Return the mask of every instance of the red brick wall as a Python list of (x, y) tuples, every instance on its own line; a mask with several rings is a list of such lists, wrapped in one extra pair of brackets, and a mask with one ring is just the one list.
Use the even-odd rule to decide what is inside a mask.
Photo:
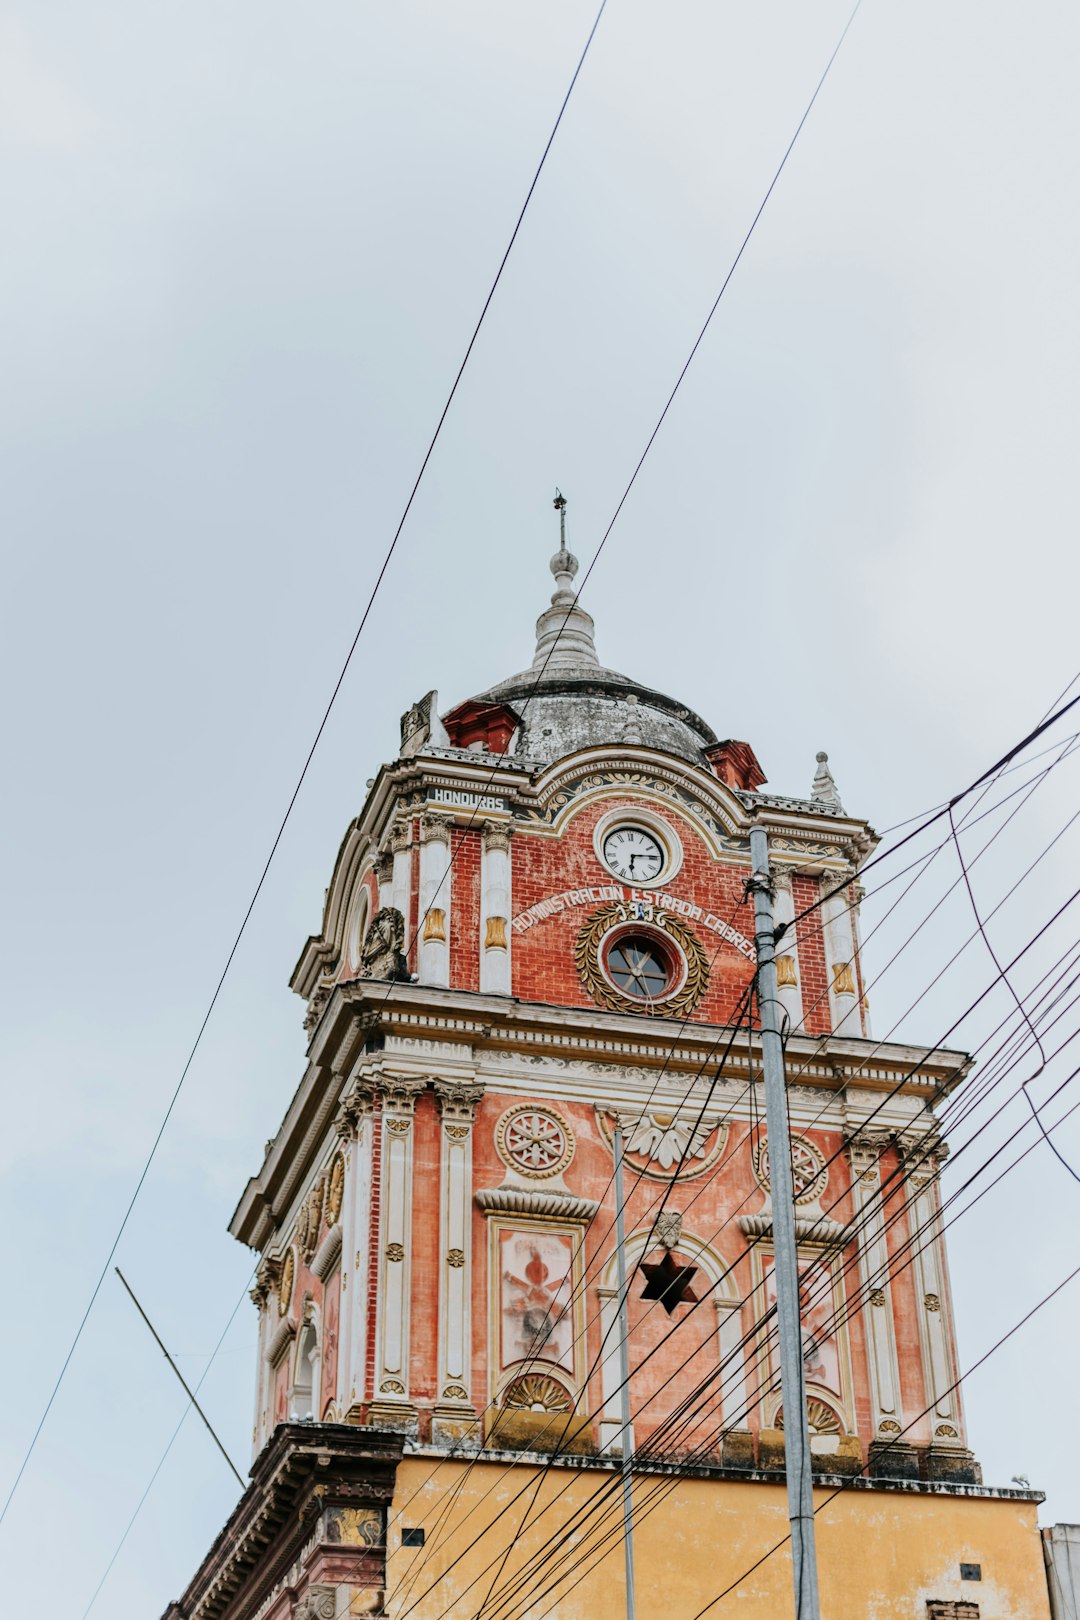
[[(574, 889), (617, 882), (598, 859), (592, 839), (597, 820), (613, 808), (644, 803), (624, 794), (589, 804), (570, 819), (560, 838), (518, 832), (511, 841), (514, 915), (519, 915), (543, 899)], [(569, 907), (534, 924), (525, 932), (512, 932), (513, 993), (522, 999), (561, 1005), (595, 1007), (595, 1001), (580, 980), (574, 964), (574, 945), (579, 932), (602, 903)], [(749, 867), (716, 861), (691, 821), (670, 810), (665, 814), (678, 834), (685, 854), (680, 872), (665, 888), (671, 893), (701, 907), (752, 940), (754, 914), (743, 893)], [(693, 1014), (695, 1021), (722, 1023), (730, 1021), (753, 971), (752, 963), (729, 943), (698, 923), (687, 923), (700, 940), (710, 965), (710, 987)]]

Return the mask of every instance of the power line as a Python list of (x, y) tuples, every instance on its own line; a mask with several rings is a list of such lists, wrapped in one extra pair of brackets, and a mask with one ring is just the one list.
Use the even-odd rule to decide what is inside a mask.
[[(946, 1393), (952, 1393), (1010, 1339), (1080, 1274), (1079, 1265), (1045, 1295), (958, 1378)], [(692, 1620), (699, 1620), (740, 1585), (752, 1573), (785, 1544), (787, 1537), (773, 1547), (704, 1608), (698, 1611)], [(822, 1512), (848, 1486), (839, 1486), (814, 1512)], [(932, 1406), (927, 1408), (904, 1429), (898, 1439), (932, 1410)], [(897, 1444), (896, 1439), (889, 1444)]]
[[(161, 1456), (143, 1491), (83, 1613), (82, 1620), (87, 1620), (138, 1518), (145, 1503), (165, 1464), (194, 1404), (193, 1396), (185, 1408), (169, 1439)], [(198, 1394), (207, 1378), (256, 1274), (253, 1269), (195, 1386), (194, 1393)]]
[[(654, 1347), (654, 1349), (650, 1352), (648, 1357), (646, 1357), (646, 1361), (651, 1359), (653, 1355), (657, 1353), (657, 1350), (661, 1347), (663, 1343), (665, 1343), (667, 1338), (671, 1338), (672, 1333), (677, 1330), (673, 1328), (669, 1334), (667, 1335), (665, 1339), (661, 1341), (661, 1345)], [(1017, 961), (1030, 947), (1030, 943), (1034, 943), (1029, 941), (1029, 945), (1024, 947), (1024, 950), (1019, 953), (1016, 959)], [(977, 998), (975, 1003), (972, 1004), (972, 1006), (977, 1006), (979, 1002), (983, 999), (984, 999), (986, 992), (983, 992), (983, 995)], [(1046, 928), (1050, 925), (1049, 924), (1045, 925), (1044, 925), (1043, 929), (1040, 929), (1039, 934), (1035, 936), (1037, 937), (1036, 938), (1040, 937), (1044, 933)], [(430, 1588), (422, 1595), (421, 1599), (416, 1600), (418, 1601), (422, 1601), (422, 1597), (428, 1595), (428, 1592), (433, 1589), (431, 1588)], [(469, 1544), (470, 1547), (474, 1545), (477, 1538), (473, 1538), (475, 1539)], [(756, 1328), (751, 1332), (755, 1333), (760, 1330), (758, 1329), (760, 1328)], [(886, 1185), (886, 1187), (887, 1188), (883, 1189), (882, 1196), (884, 1196), (884, 1191), (888, 1190)], [(640, 1371), (640, 1366), (645, 1364), (643, 1363), (639, 1364), (639, 1368), (636, 1370)], [(748, 1247), (744, 1252), (745, 1253), (749, 1252), (749, 1251)], [(1060, 912), (1059, 912), (1054, 915), (1057, 916), (1061, 914)], [(961, 1017), (966, 1017), (968, 1013), (966, 1013)], [(410, 1610), (406, 1610), (405, 1612), (406, 1614), (411, 1611)], [(692, 1310), (691, 1311), (697, 1307), (695, 1306), (690, 1309)], [(835, 1158), (837, 1155), (834, 1154), (833, 1157)], [(411, 1607), (415, 1607), (414, 1603)], [(969, 1007), (968, 1011), (972, 1010)], [(492, 1567), (489, 1564), (488, 1568)], [(1051, 919), (1052, 922), (1055, 919)], [(743, 1347), (745, 1348), (745, 1342)], [(714, 1238), (715, 1236), (717, 1234), (714, 1234)], [(849, 1241), (850, 1239), (850, 1234), (849, 1236)], [(483, 1532), (481, 1533), (487, 1533), (485, 1532), (487, 1531)], [(1012, 965), (1014, 964), (1010, 964), (1010, 966)], [(914, 1070), (911, 1072), (915, 1072)], [(744, 1304), (746, 1303), (744, 1300)], [(462, 1556), (464, 1555), (460, 1555), (458, 1556)], [(1074, 897), (1072, 898), (1075, 898), (1075, 894)], [(512, 1505), (512, 1502), (511, 1504), (508, 1505)], [(466, 1552), (468, 1549), (467, 1547)], [(996, 982), (998, 981), (993, 981)], [(839, 1195), (842, 1196), (844, 1195)], [(835, 1200), (834, 1203), (835, 1205)], [(687, 1313), (690, 1314), (692, 1313)], [(521, 1494), (520, 1492), (519, 1495)], [(456, 1559), (455, 1562), (457, 1561)]]
[(2, 1525), (53, 1405), (152, 1164), (255, 907), (345, 679), (375, 601), (493, 299), (608, 1), (601, 1), (491, 285), (457, 371), (394, 534), (383, 559), (353, 639), (340, 670), (278, 828), (205, 1013), (143, 1167), (59, 1373), (0, 1513)]

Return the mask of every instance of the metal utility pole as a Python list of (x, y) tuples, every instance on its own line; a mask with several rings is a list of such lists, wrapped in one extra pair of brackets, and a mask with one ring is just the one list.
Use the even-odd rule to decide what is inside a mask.
[(767, 836), (763, 827), (752, 827), (750, 834), (756, 953), (769, 1160), (789, 1519), (791, 1533), (796, 1620), (820, 1620), (813, 1510), (811, 1459), (805, 1394), (789, 1127), (781, 1023), (782, 1007), (778, 997), (772, 893)]
[(623, 1528), (627, 1620), (635, 1620), (636, 1610), (635, 1601), (633, 1539), (632, 1522), (632, 1437), (630, 1405), (628, 1327), (628, 1295), (624, 1243), (623, 1141), (620, 1117), (616, 1112), (613, 1137), (615, 1182), (617, 1282), (619, 1294), (619, 1370), (621, 1386), (621, 1460)]

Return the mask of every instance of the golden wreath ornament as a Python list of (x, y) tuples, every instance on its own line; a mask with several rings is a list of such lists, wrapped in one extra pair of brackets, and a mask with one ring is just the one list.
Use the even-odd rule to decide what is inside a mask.
[[(575, 965), (583, 985), (600, 1005), (624, 1013), (654, 1013), (666, 1016), (684, 1016), (696, 1009), (709, 987), (709, 964), (706, 952), (692, 929), (679, 918), (647, 902), (626, 901), (609, 904), (595, 911), (580, 930), (574, 948)], [(628, 926), (637, 924), (645, 932), (653, 931), (667, 939), (684, 960), (687, 973), (674, 993), (652, 1002), (623, 994), (604, 973), (600, 956), (603, 940), (612, 929), (624, 924)]]

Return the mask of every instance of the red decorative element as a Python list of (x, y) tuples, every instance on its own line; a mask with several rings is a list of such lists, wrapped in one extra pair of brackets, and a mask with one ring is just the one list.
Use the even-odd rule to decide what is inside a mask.
[(457, 748), (469, 748), (479, 744), (487, 751), (494, 754), (505, 754), (520, 723), (519, 715), (507, 705), (468, 701), (460, 705), (443, 719), (452, 745)]
[(705, 751), (716, 775), (729, 787), (753, 792), (766, 782), (766, 777), (750, 745), (746, 742), (728, 739)]

